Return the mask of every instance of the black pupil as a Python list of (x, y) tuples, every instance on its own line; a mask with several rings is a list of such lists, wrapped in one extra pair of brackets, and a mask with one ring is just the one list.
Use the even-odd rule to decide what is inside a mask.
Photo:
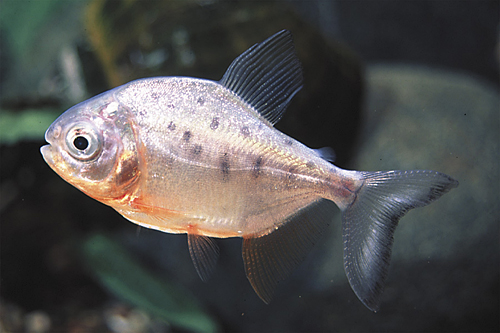
[(81, 136), (79, 136), (74, 139), (74, 146), (79, 150), (85, 150), (88, 146), (89, 145), (88, 141), (85, 137)]

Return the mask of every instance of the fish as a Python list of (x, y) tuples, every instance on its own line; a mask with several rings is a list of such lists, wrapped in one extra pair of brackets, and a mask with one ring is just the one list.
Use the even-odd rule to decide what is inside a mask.
[(140, 226), (174, 234), (187, 234), (188, 249), (196, 271), (203, 281), (209, 280), (220, 254), (215, 238), (242, 237), (242, 257), (247, 278), (258, 296), (266, 303), (270, 302), (277, 284), (288, 276), (303, 260), (331, 223), (337, 207), (341, 210), (344, 269), (351, 288), (362, 303), (372, 311), (378, 311), (390, 261), (394, 231), (401, 217), (411, 209), (429, 204), (459, 185), (458, 181), (443, 173), (427, 170), (358, 171), (341, 169), (333, 164), (334, 153), (328, 148), (312, 149), (274, 128), (303, 84), (302, 67), (295, 50), (291, 33), (283, 29), (259, 44), (255, 44), (235, 59), (219, 81), (187, 77), (154, 77), (135, 80), (100, 94), (68, 109), (53, 122), (44, 135), (48, 144), (40, 148), (45, 161), (60, 177), (89, 196), (114, 209), (126, 219)]

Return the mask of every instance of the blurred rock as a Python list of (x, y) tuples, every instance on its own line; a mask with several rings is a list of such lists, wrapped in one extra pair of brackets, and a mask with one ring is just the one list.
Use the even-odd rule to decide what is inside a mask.
[(151, 324), (150, 325), (151, 320), (147, 314), (139, 310), (135, 309), (131, 309), (127, 306), (123, 304), (115, 304), (107, 309), (104, 314), (106, 323), (110, 330), (116, 333), (123, 333), (146, 332)]
[[(353, 169), (364, 170), (416, 169), (431, 169), (447, 173), (460, 181), (460, 186), (429, 206), (411, 211), (401, 221), (396, 231), (391, 267), (378, 320), (368, 323), (359, 330), (368, 330), (373, 324), (380, 325), (384, 316), (391, 316), (388, 312), (405, 313), (412, 307), (426, 309), (418, 320), (427, 323), (422, 325), (408, 318), (398, 320), (394, 318), (379, 328), (399, 330), (410, 325), (413, 330), (438, 330), (440, 319), (444, 327), (450, 328), (450, 320), (462, 330), (498, 330), (498, 321), (492, 317), (499, 309), (499, 204), (500, 186), (498, 165), (500, 140), (499, 97), (498, 90), (486, 83), (463, 74), (415, 66), (378, 65), (367, 68), (367, 82), (368, 92), (362, 133), (357, 156), (353, 164)], [(326, 293), (346, 286), (346, 279), (342, 272), (342, 241), (339, 220), (333, 236), (320, 247), (329, 253), (323, 257), (324, 262), (318, 283)], [(480, 303), (475, 301), (476, 297), (482, 298)]]
[(49, 315), (42, 311), (34, 311), (25, 315), (24, 319), (26, 332), (31, 333), (44, 333), (49, 331), (51, 327), (51, 321)]
[(357, 168), (365, 170), (386, 169), (431, 169), (446, 173), (459, 180), (460, 186), (430, 206), (416, 210), (402, 220), (395, 236), (394, 260), (446, 259), (461, 255), (472, 256), (477, 255), (477, 243), (498, 234), (500, 184), (498, 164), (500, 139), (499, 94), (496, 88), (467, 75), (422, 67), (380, 65), (371, 67), (367, 72), (369, 90), (366, 108), (365, 127), (360, 142), (359, 154), (355, 164)]
[[(460, 186), (430, 206), (413, 211), (403, 218), (396, 231), (393, 261), (401, 260), (444, 259), (467, 253), (480, 240), (498, 230), (499, 203), (499, 172), (498, 168), (499, 150), (499, 95), (494, 87), (466, 75), (431, 69), (423, 67), (379, 65), (368, 68), (367, 77), (368, 92), (364, 118), (364, 126), (359, 143), (359, 150), (352, 167), (359, 170), (430, 169), (446, 173), (459, 180)], [(340, 242), (339, 234), (334, 243)]]

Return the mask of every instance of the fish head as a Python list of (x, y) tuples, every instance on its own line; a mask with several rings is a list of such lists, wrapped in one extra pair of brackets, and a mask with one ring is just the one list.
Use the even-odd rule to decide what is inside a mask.
[(45, 134), (45, 139), (49, 144), (41, 147), (41, 152), (46, 163), (62, 178), (88, 195), (100, 201), (104, 201), (124, 197), (131, 188), (138, 180), (140, 173), (136, 133), (132, 114), (129, 109), (116, 100), (111, 90), (74, 106), (65, 112), (50, 125)]

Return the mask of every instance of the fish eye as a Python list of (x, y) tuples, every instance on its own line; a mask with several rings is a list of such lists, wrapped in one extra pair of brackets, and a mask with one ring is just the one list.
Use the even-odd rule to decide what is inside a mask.
[(100, 134), (94, 126), (89, 123), (77, 123), (67, 132), (66, 139), (67, 150), (71, 156), (79, 160), (85, 161), (93, 159), (100, 153), (102, 146), (101, 138)]

